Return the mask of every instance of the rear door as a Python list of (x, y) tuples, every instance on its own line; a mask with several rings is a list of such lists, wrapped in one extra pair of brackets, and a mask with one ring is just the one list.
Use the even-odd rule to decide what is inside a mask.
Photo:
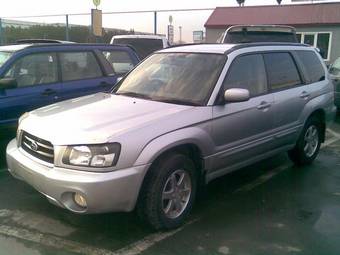
[(304, 81), (303, 75), (299, 72), (298, 63), (291, 52), (272, 52), (264, 54), (264, 58), (268, 77), (268, 82), (271, 90), (274, 96), (275, 103), (274, 108), (276, 112), (274, 121), (275, 145), (278, 147), (295, 143), (299, 128), (303, 125), (300, 118), (306, 104), (311, 99), (312, 87)]
[(90, 50), (78, 51), (67, 51), (58, 53), (61, 69), (62, 88), (61, 92), (61, 96), (62, 100), (73, 98), (96, 93), (99, 92), (104, 92), (110, 90), (113, 85), (109, 78), (105, 73), (98, 60), (94, 52)]
[(15, 125), (18, 118), (25, 112), (59, 101), (61, 85), (58, 76), (58, 70), (57, 57), (55, 53), (32, 53), (21, 57), (11, 65), (1, 78), (12, 78), (16, 80), (17, 84), (17, 88), (5, 89), (0, 91), (0, 123), (4, 125)]
[(250, 55), (239, 56), (232, 62), (223, 84), (223, 91), (232, 88), (241, 88), (250, 90), (251, 99), (245, 102), (229, 103), (222, 105), (213, 106), (213, 137), (217, 152), (214, 160), (214, 168), (219, 169), (232, 166), (258, 156), (271, 149), (272, 136), (271, 135), (273, 124), (274, 113), (272, 107), (274, 102), (273, 95), (268, 93), (267, 82), (263, 58), (261, 54), (248, 54)]

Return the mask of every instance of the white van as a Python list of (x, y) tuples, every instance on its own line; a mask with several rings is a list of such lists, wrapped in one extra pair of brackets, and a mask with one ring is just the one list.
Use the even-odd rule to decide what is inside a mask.
[(145, 58), (152, 53), (158, 50), (169, 47), (170, 45), (166, 37), (165, 36), (153, 35), (116, 35), (118, 36), (113, 36), (111, 40), (111, 44), (127, 44), (133, 47), (139, 55), (140, 59), (144, 59)]

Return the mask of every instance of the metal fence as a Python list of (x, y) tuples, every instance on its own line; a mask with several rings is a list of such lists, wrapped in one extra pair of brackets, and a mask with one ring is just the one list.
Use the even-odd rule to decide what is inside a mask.
[[(104, 36), (97, 38), (91, 35), (91, 13), (56, 14), (52, 15), (28, 16), (6, 17), (0, 18), (0, 44), (14, 43), (17, 39), (37, 38), (54, 39), (83, 42), (97, 41), (102, 42), (107, 42), (111, 36), (116, 34), (137, 33), (160, 34), (166, 35), (169, 16), (174, 16), (176, 33), (178, 33), (181, 26), (188, 42), (188, 33), (197, 30), (203, 30), (205, 22), (214, 9), (212, 8), (203, 8), (199, 9), (180, 9), (135, 11), (107, 12), (103, 11), (103, 26)], [(191, 21), (196, 19), (196, 23)]]

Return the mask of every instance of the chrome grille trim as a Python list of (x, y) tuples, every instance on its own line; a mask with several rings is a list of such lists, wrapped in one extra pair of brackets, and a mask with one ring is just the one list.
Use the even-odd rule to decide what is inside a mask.
[(22, 131), (20, 137), (19, 142), (20, 140), (20, 147), (26, 152), (34, 157), (39, 159), (40, 160), (53, 164), (54, 162), (54, 149), (53, 145), (49, 142), (45, 140), (39, 138), (24, 131)]

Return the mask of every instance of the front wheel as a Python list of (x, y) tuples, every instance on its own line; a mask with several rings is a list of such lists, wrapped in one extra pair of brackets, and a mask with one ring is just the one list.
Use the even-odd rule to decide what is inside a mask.
[(288, 152), (290, 159), (296, 164), (300, 166), (305, 165), (311, 164), (314, 160), (318, 154), (321, 144), (322, 125), (318, 118), (311, 118), (308, 119), (298, 140), (296, 146), (292, 150)]
[(191, 159), (184, 155), (175, 153), (177, 154), (171, 154), (155, 163), (155, 165), (149, 170), (151, 171), (146, 178), (144, 186), (142, 190), (138, 207), (139, 215), (151, 225), (154, 229), (170, 229), (178, 227), (183, 224), (184, 220), (190, 213), (196, 194), (197, 185), (196, 180), (196, 172), (194, 164)]

